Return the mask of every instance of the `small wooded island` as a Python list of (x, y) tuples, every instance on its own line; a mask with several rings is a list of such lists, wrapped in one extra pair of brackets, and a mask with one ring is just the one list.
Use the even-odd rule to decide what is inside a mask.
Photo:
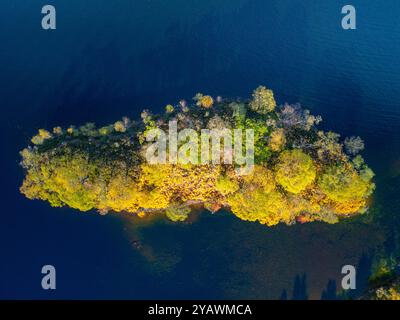
[[(341, 140), (338, 133), (321, 131), (317, 127), (322, 117), (312, 115), (297, 104), (277, 106), (272, 91), (260, 85), (254, 92), (251, 99), (247, 101), (222, 99), (200, 94), (196, 95), (192, 104), (181, 101), (175, 105), (167, 105), (164, 115), (152, 115), (147, 109), (141, 113), (142, 121), (135, 122), (125, 117), (111, 125), (98, 128), (92, 122), (79, 127), (55, 128), (51, 132), (41, 129), (32, 139), (33, 145), (21, 151), (21, 164), (27, 174), (20, 189), (27, 198), (45, 200), (55, 207), (67, 206), (83, 211), (96, 209), (103, 214), (110, 212), (127, 212), (141, 217), (151, 214), (164, 214), (173, 221), (185, 221), (194, 206), (201, 206), (213, 212), (225, 208), (241, 219), (271, 226), (283, 222), (287, 224), (302, 223), (317, 220), (335, 224), (340, 218), (365, 212), (375, 186), (372, 180), (374, 174), (358, 153), (365, 147), (360, 137), (352, 137)], [(208, 138), (204, 139), (204, 133), (222, 132), (221, 139), (210, 146)], [(225, 151), (221, 158), (209, 158), (216, 145)], [(179, 132), (175, 148), (171, 142), (171, 123)], [(236, 147), (245, 147), (245, 156), (237, 152)], [(150, 162), (148, 156), (152, 151), (154, 156)], [(230, 144), (235, 146), (234, 156)], [(243, 129), (247, 134), (238, 135)], [(245, 167), (250, 170), (241, 171)]]

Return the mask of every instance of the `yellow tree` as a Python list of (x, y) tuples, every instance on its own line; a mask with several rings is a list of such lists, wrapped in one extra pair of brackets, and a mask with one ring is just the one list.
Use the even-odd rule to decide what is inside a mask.
[(259, 86), (259, 87), (255, 89), (252, 96), (252, 100), (249, 105), (250, 108), (254, 111), (261, 114), (266, 114), (274, 110), (276, 106), (276, 102), (272, 91), (263, 86)]
[(295, 194), (297, 194), (304, 190), (314, 182), (316, 175), (316, 169), (312, 159), (310, 156), (302, 152), (301, 150), (296, 149), (289, 151), (290, 150), (285, 151), (280, 155), (278, 164), (276, 166), (276, 180), (285, 190)]

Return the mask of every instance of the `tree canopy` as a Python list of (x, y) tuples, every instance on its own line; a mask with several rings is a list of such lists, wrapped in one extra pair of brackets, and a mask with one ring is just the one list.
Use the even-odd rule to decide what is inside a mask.
[[(126, 117), (110, 125), (97, 128), (93, 123), (65, 128), (57, 127), (49, 131), (42, 129), (31, 139), (32, 145), (21, 151), (21, 164), (25, 172), (25, 178), (20, 189), (27, 198), (47, 201), (54, 207), (66, 206), (82, 211), (97, 210), (102, 214), (109, 212), (123, 212), (140, 216), (151, 214), (163, 214), (172, 221), (185, 221), (194, 206), (202, 205), (214, 212), (221, 208), (227, 209), (240, 219), (257, 222), (270, 226), (282, 222), (288, 224), (301, 223), (318, 220), (333, 223), (346, 216), (365, 212), (374, 189), (373, 172), (358, 153), (364, 148), (364, 143), (359, 137), (342, 140), (337, 133), (320, 131), (317, 126), (322, 119), (297, 105), (285, 105), (277, 107), (271, 90), (261, 86), (256, 89), (249, 101), (214, 98), (208, 95), (197, 94), (192, 104), (181, 101), (176, 104), (168, 104), (164, 115), (153, 115), (147, 110), (141, 113), (142, 121), (132, 121)], [(147, 132), (157, 128), (168, 132), (169, 121), (176, 121), (177, 130), (190, 129), (199, 134), (202, 129), (222, 129), (232, 132), (236, 129), (254, 129), (254, 167), (245, 175), (241, 174), (236, 164), (211, 163), (187, 164), (182, 163), (152, 164), (147, 162), (144, 156), (150, 145), (145, 137)], [(168, 148), (167, 157), (173, 151)], [(246, 144), (246, 137), (242, 142)]]

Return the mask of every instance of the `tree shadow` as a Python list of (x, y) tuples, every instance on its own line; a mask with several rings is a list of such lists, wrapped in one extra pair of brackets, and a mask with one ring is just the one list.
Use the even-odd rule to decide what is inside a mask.
[(287, 291), (284, 289), (281, 294), (279, 300), (288, 300)]
[(358, 262), (356, 268), (356, 289), (350, 290), (344, 290), (339, 293), (339, 298), (344, 299), (357, 299), (366, 292), (367, 288), (368, 290), (369, 281), (368, 281), (371, 274), (372, 267), (373, 251), (368, 253), (363, 253)]
[(337, 285), (335, 280), (329, 279), (328, 282), (326, 289), (324, 290), (323, 291), (321, 295), (321, 300), (336, 300), (338, 299), (337, 294)]
[(304, 272), (302, 276), (298, 275), (296, 275), (294, 282), (292, 298), (292, 300), (308, 300), (307, 287), (307, 280), (306, 275)]

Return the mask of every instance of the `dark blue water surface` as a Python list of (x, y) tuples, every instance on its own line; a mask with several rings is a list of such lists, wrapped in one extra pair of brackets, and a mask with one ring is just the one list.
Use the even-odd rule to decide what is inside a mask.
[[(0, 137), (1, 145), (0, 298), (279, 298), (285, 289), (288, 297), (319, 298), (330, 281), (340, 287), (340, 272), (342, 264), (354, 264), (367, 273), (372, 253), (379, 248), (394, 248), (391, 229), (374, 222), (355, 221), (332, 225), (319, 223), (271, 228), (241, 221), (228, 214), (204, 214), (192, 225), (177, 225), (161, 221), (139, 227), (125, 218), (51, 208), (47, 203), (25, 199), (18, 190), (23, 178), (18, 152), (27, 145), (37, 129), (81, 124), (90, 121), (101, 125), (115, 121), (125, 115), (137, 119), (143, 107), (158, 111), (182, 98), (189, 99), (198, 92), (227, 97), (248, 97), (256, 86), (264, 84), (274, 90), (278, 102), (299, 102), (324, 118), (322, 127), (347, 135), (361, 135), (366, 143), (365, 158), (376, 173), (377, 191), (371, 210), (385, 216), (392, 226), (399, 226), (400, 124), (400, 4), (398, 0), (351, 0), (357, 11), (357, 30), (342, 30), (341, 23), (343, 1), (297, 0), (72, 0), (25, 1), (2, 0), (0, 4)], [(41, 266), (51, 264), (57, 268), (57, 288), (54, 292), (41, 290)], [(57, 31), (41, 30), (41, 6), (51, 4), (57, 8)], [(360, 276), (360, 288), (366, 284), (366, 276)]]

